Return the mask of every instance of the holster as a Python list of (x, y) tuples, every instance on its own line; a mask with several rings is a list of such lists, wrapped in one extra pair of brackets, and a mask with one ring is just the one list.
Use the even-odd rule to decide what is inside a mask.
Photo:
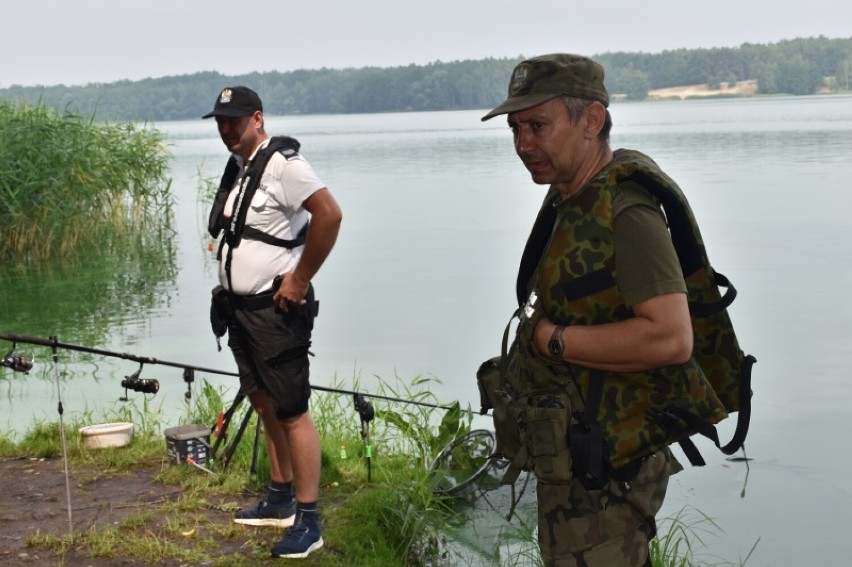
[(229, 293), (223, 286), (217, 285), (212, 291), (210, 314), (210, 318), (211, 328), (216, 338), (218, 350), (222, 351), (219, 340), (227, 332), (229, 324), (233, 317), (233, 311), (229, 299)]

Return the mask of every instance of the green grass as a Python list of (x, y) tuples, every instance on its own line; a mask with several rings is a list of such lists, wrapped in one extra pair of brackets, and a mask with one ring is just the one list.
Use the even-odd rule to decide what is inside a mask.
[[(467, 425), (462, 413), (402, 404), (393, 410), (393, 420), (376, 419), (370, 423), (371, 467), (367, 468), (366, 449), (360, 421), (349, 396), (314, 394), (311, 409), (322, 440), (321, 508), (326, 549), (309, 557), (303, 565), (424, 565), (436, 548), (441, 526), (448, 521), (448, 503), (434, 494), (434, 481), (422, 464), (428, 458), (412, 449), (437, 445), (441, 432), (464, 431)], [(144, 506), (116, 525), (110, 525), (70, 535), (30, 535), (28, 546), (49, 551), (61, 557), (71, 549), (94, 558), (130, 558), (149, 564), (173, 560), (183, 564), (252, 565), (269, 557), (269, 538), (281, 536), (273, 529), (248, 530), (225, 519), (238, 507), (237, 500), (248, 491), (262, 491), (269, 479), (265, 450), (261, 448), (256, 480), (249, 476), (256, 418), (253, 416), (227, 470), (208, 475), (190, 466), (178, 466), (167, 461), (162, 426), (150, 417), (149, 408), (126, 404), (107, 411), (100, 421), (132, 421), (137, 424), (130, 446), (114, 450), (87, 450), (77, 432), (81, 425), (98, 421), (91, 414), (65, 424), (69, 465), (76, 483), (112, 475), (126, 475), (142, 466), (152, 467), (165, 494), (179, 492), (181, 496)], [(17, 443), (0, 434), (0, 456), (60, 457), (62, 451), (58, 423), (37, 421)], [(225, 393), (204, 382), (195, 386), (194, 407), (185, 422), (211, 424), (230, 401)], [(234, 434), (249, 403), (245, 402), (232, 419), (230, 434)], [(405, 394), (422, 401), (432, 395), (408, 389)], [(373, 400), (377, 416), (387, 411), (387, 404)], [(236, 552), (221, 552), (223, 542), (240, 548)], [(340, 445), (347, 445), (346, 459), (341, 458)], [(425, 387), (429, 381), (415, 381), (417, 389)], [(417, 420), (417, 428), (405, 425)]]
[(19, 264), (42, 263), (50, 259), (73, 257), (88, 250), (108, 248), (121, 239), (136, 236), (144, 232), (159, 234), (171, 227), (173, 202), (168, 175), (169, 156), (160, 133), (156, 129), (127, 124), (106, 124), (72, 113), (58, 114), (42, 105), (29, 106), (0, 101), (0, 213), (5, 221), (0, 226), (0, 261), (12, 261)]
[(687, 506), (677, 512), (674, 516), (658, 520), (658, 528), (660, 533), (651, 543), (650, 549), (654, 567), (695, 567), (699, 566), (728, 567), (743, 567), (753, 553), (759, 542), (756, 542), (747, 555), (735, 563), (719, 559), (704, 558), (700, 555), (706, 539), (722, 535), (722, 530), (715, 520), (697, 509)]

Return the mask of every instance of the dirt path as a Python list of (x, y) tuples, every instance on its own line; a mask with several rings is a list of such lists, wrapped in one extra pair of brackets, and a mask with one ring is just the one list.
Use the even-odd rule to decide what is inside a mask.
[[(65, 556), (59, 556), (43, 546), (28, 547), (27, 538), (36, 534), (62, 536), (69, 534), (69, 522), (66, 503), (66, 485), (62, 459), (26, 459), (0, 458), (0, 566), (39, 565), (62, 565), (66, 567), (105, 567), (109, 566), (143, 564), (139, 561), (93, 558), (84, 550), (71, 549)], [(91, 471), (71, 471), (70, 477), (73, 529), (77, 533), (117, 523), (146, 506), (178, 498), (182, 491), (180, 487), (163, 485), (154, 481), (155, 468), (143, 466), (128, 475), (96, 477)], [(209, 514), (226, 521), (226, 513), (210, 509)], [(160, 565), (177, 565), (177, 563), (160, 563)], [(233, 542), (228, 542), (228, 547), (235, 547)]]

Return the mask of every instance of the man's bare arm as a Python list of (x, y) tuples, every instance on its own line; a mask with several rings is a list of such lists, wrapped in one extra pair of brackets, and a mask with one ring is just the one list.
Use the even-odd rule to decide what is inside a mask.
[[(634, 317), (628, 320), (598, 325), (579, 325), (566, 327), (562, 334), (564, 360), (588, 367), (618, 372), (637, 372), (686, 362), (691, 354), (693, 341), (692, 327), (685, 293), (670, 293), (657, 296), (637, 304), (633, 308)], [(556, 325), (548, 319), (543, 319), (536, 326), (534, 340), (536, 348), (543, 356), (547, 356), (547, 344)]]

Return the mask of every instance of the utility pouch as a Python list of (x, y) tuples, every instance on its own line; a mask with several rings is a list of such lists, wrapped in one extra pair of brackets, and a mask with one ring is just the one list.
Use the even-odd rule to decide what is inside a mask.
[(533, 470), (539, 481), (552, 484), (569, 484), (572, 480), (572, 456), (569, 444), (569, 425), (571, 417), (570, 405), (566, 396), (558, 394), (526, 409), (526, 438), (528, 451)]
[(212, 289), (210, 313), (210, 318), (211, 328), (216, 338), (218, 350), (221, 351), (221, 345), (219, 339), (227, 333), (229, 321), (231, 320), (232, 312), (228, 297), (228, 292), (223, 286), (219, 285)]
[(486, 415), (489, 410), (495, 408), (495, 400), (496, 392), (500, 387), (501, 378), (500, 367), (501, 356), (496, 356), (482, 363), (476, 373), (477, 382), (480, 398), (480, 415)]
[(480, 414), (484, 415), (491, 409), (495, 432), (496, 447), (495, 454), (512, 461), (521, 449), (521, 429), (523, 425), (523, 409), (510, 385), (503, 382), (501, 365), (503, 360), (502, 356), (496, 356), (482, 363), (476, 374), (481, 406)]
[(513, 461), (520, 451), (522, 446), (521, 433), (523, 426), (523, 409), (519, 401), (505, 389), (499, 389), (494, 392), (493, 420), (495, 429), (496, 452), (508, 460)]
[(608, 456), (608, 450), (603, 438), (602, 426), (596, 422), (587, 427), (580, 422), (575, 422), (569, 426), (569, 437), (571, 441), (572, 469), (575, 478), (580, 481), (587, 490), (602, 490), (610, 480), (621, 482), (628, 482), (633, 480), (639, 472), (643, 459), (637, 459), (629, 462), (624, 466), (616, 469), (612, 469)]
[(580, 421), (570, 424), (569, 433), (571, 441), (572, 465), (573, 474), (583, 485), (586, 489), (593, 490), (602, 489), (610, 479), (610, 465), (608, 457), (608, 450), (604, 443), (602, 426), (598, 423), (593, 422), (587, 425)]
[(480, 366), (477, 377), (483, 414), (492, 407), (497, 452), (511, 462), (501, 482), (510, 485), (522, 470), (534, 471), (538, 479), (546, 483), (566, 484), (572, 481), (572, 460), (568, 436), (569, 426), (574, 405), (567, 389), (570, 377), (564, 366), (546, 359), (535, 352), (532, 343), (532, 332), (537, 321), (542, 315), (540, 310), (529, 311), (525, 306), (519, 308), (512, 316), (520, 318), (515, 340), (508, 348), (508, 337), (512, 321), (507, 326), (503, 336), (502, 356), (489, 359)]

